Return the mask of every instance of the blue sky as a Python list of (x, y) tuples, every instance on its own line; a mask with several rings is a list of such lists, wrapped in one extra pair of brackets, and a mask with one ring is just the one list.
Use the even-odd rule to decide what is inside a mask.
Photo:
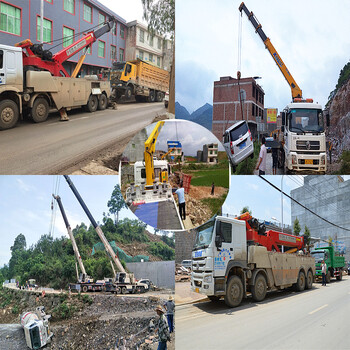
[[(350, 23), (349, 19), (350, 1), (309, 0), (305, 1), (248, 0), (244, 2), (248, 9), (253, 12), (262, 25), (264, 30), (303, 92), (304, 98), (312, 98), (324, 106), (330, 93), (335, 87), (340, 71), (349, 60), (350, 44)], [(213, 82), (223, 76), (231, 76), (235, 78), (238, 68), (238, 26), (240, 14), (238, 10), (241, 0), (176, 0), (176, 101), (186, 107), (190, 113), (207, 103), (212, 104)], [(265, 91), (265, 107), (276, 107), (281, 111), (291, 99), (290, 88), (245, 14), (242, 23), (242, 42), (241, 69), (242, 77), (259, 76), (263, 78), (257, 81)]]
[[(58, 193), (60, 196), (72, 229), (82, 222), (89, 225), (90, 223), (86, 215), (70, 189), (63, 176), (6, 176), (4, 175), (0, 177), (0, 235), (1, 239), (0, 252), (0, 266), (8, 262), (11, 255), (10, 248), (13, 244), (15, 237), (22, 232), (26, 236), (27, 242), (27, 247), (38, 241), (41, 235), (49, 233), (51, 219), (52, 215), (51, 206), (52, 194), (56, 185), (57, 178), (60, 182)], [(115, 185), (120, 181), (118, 176), (102, 176), (71, 176), (72, 180), (96, 221), (102, 222), (103, 212), (108, 212), (107, 203), (111, 195)], [(54, 238), (62, 236), (67, 236), (66, 229), (59, 209), (57, 208), (55, 223), (53, 234)], [(123, 209), (120, 214), (120, 218), (128, 217), (133, 219), (136, 218), (130, 210)]]

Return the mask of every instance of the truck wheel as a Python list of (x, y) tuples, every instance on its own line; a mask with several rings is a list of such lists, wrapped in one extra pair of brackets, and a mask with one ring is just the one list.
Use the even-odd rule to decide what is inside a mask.
[(326, 283), (330, 283), (331, 281), (331, 274), (329, 270), (328, 271), (326, 275)]
[(108, 104), (108, 100), (105, 94), (102, 93), (98, 101), (98, 109), (100, 110), (104, 110), (106, 109)]
[(98, 106), (98, 100), (96, 95), (90, 95), (88, 102), (86, 106), (86, 110), (91, 113), (96, 111)]
[(337, 280), (340, 281), (342, 280), (342, 270), (339, 271), (339, 276), (336, 277)]
[(208, 296), (209, 300), (212, 302), (218, 302), (220, 300), (220, 296)]
[(150, 91), (148, 98), (148, 102), (155, 102), (155, 93), (154, 91)]
[(305, 289), (312, 289), (313, 279), (313, 274), (311, 270), (309, 270), (307, 274), (306, 280)]
[(225, 299), (225, 301), (226, 305), (230, 307), (234, 307), (238, 306), (241, 302), (243, 297), (243, 285), (241, 279), (237, 276), (231, 276), (227, 284)]
[(121, 289), (121, 293), (124, 294), (126, 294), (127, 291), (126, 287), (122, 287)]
[(82, 290), (84, 290), (82, 291), (86, 293), (88, 291), (88, 287), (87, 286), (83, 286)]
[(300, 270), (298, 278), (296, 285), (296, 290), (299, 292), (303, 291), (305, 288), (305, 274), (302, 270), (301, 272)]
[(13, 128), (16, 124), (19, 118), (19, 110), (17, 105), (14, 101), (10, 100), (4, 100), (0, 102), (0, 130), (3, 130)]
[(33, 106), (31, 110), (31, 116), (32, 120), (36, 123), (43, 122), (47, 119), (49, 111), (49, 105), (46, 99), (44, 98), (37, 98), (34, 102)]
[(255, 284), (253, 285), (251, 290), (253, 299), (258, 302), (264, 300), (267, 290), (267, 285), (265, 277), (261, 274), (258, 274), (257, 278), (256, 276)]
[(125, 91), (125, 98), (128, 100), (130, 100), (132, 96), (132, 90), (130, 86), (128, 86)]
[(121, 288), (119, 287), (117, 287), (116, 292), (117, 294), (121, 294)]
[(140, 291), (141, 293), (145, 293), (145, 288), (142, 286), (141, 285)]
[(156, 93), (156, 101), (158, 102), (162, 102), (164, 97), (163, 93), (159, 91)]

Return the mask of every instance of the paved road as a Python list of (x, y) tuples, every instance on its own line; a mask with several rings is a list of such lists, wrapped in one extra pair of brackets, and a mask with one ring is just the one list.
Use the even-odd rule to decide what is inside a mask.
[[(271, 175), (273, 174), (272, 167), (273, 162), (272, 159), (272, 154), (270, 151), (268, 154), (267, 152), (266, 165), (266, 170), (265, 174), (267, 175)], [(284, 169), (282, 168), (278, 168), (277, 166), (277, 170), (276, 175), (283, 175), (284, 173)], [(259, 171), (255, 169), (254, 170), (254, 175), (258, 175), (259, 173)], [(258, 160), (259, 162), (259, 159)]]
[(29, 122), (23, 122), (13, 129), (0, 132), (0, 174), (52, 174), (59, 173), (62, 169), (67, 168), (101, 150), (118, 143), (118, 141), (138, 131), (149, 124), (153, 118), (166, 112), (163, 103), (139, 103), (118, 105), (118, 110), (109, 109), (92, 113), (84, 113), (79, 110), (69, 113), (70, 121), (66, 122), (59, 122), (57, 114), (51, 115), (45, 123), (33, 124)]
[(342, 282), (335, 281), (325, 287), (315, 283), (313, 289), (299, 293), (287, 291), (270, 293), (262, 303), (256, 303), (251, 299), (247, 299), (237, 308), (229, 309), (222, 300), (218, 304), (207, 302), (176, 307), (176, 348), (181, 349), (270, 349), (318, 349), (350, 349), (349, 323), (350, 307), (350, 277), (345, 275)]

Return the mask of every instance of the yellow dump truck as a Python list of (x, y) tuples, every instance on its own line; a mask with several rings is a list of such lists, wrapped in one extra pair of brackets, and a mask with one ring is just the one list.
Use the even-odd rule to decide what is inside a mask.
[(169, 72), (144, 61), (138, 59), (133, 61), (121, 62), (116, 62), (113, 66), (110, 77), (112, 92), (113, 96), (118, 99), (124, 96), (126, 100), (130, 100), (133, 95), (137, 101), (162, 102), (166, 91), (169, 90)]

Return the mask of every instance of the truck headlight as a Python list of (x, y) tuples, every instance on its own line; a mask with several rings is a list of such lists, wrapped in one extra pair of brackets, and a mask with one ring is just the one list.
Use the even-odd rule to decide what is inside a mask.
[(212, 282), (212, 277), (210, 274), (209, 276), (205, 276), (203, 280), (203, 282), (210, 283)]
[(321, 165), (325, 165), (325, 155), (322, 155), (321, 158)]
[(292, 164), (297, 164), (297, 159), (296, 155), (292, 155)]

